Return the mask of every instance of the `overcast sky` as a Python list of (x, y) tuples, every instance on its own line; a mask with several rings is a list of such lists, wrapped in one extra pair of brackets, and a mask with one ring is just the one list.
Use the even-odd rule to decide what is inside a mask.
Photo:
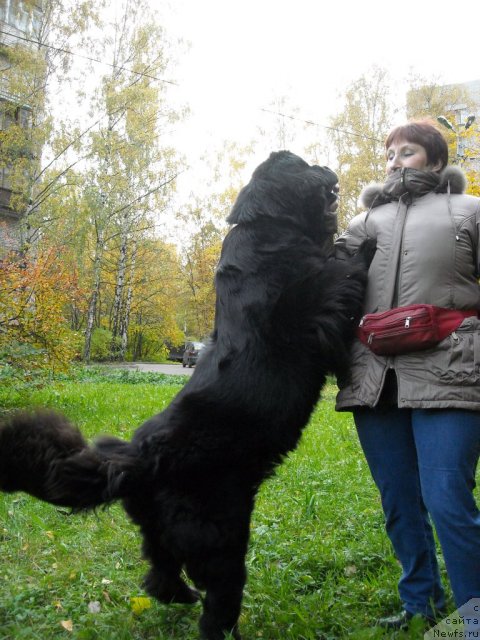
[[(394, 87), (403, 100), (409, 73), (440, 83), (459, 83), (480, 79), (480, 0), (465, 0), (445, 6), (438, 0), (404, 0), (393, 2), (376, 0), (148, 0), (159, 13), (160, 21), (172, 41), (182, 39), (190, 44), (181, 51), (168, 79), (176, 83), (169, 86), (172, 99), (190, 107), (191, 116), (176, 128), (174, 144), (191, 159), (228, 138), (246, 144), (257, 135), (259, 126), (266, 128), (275, 116), (266, 113), (274, 99), (284, 96), (298, 109), (297, 117), (324, 127), (343, 105), (340, 98), (351, 83), (370, 71), (375, 64), (389, 71)], [(121, 12), (125, 1), (109, 0), (107, 5), (112, 14)]]
[(216, 138), (248, 138), (267, 115), (260, 109), (267, 107), (275, 96), (286, 95), (300, 110), (299, 116), (325, 125), (329, 116), (335, 113), (337, 96), (352, 82), (376, 64), (389, 70), (399, 88), (411, 70), (428, 78), (436, 77), (447, 83), (463, 82), (480, 78), (479, 32), (480, 24), (480, 0), (465, 0), (460, 3), (449, 3), (450, 12), (442, 4), (428, 0), (408, 0), (392, 3), (379, 0), (181, 0), (172, 0), (162, 11), (167, 29), (172, 36), (182, 37), (191, 42), (190, 50), (185, 53), (175, 71), (179, 97), (190, 104), (192, 116), (182, 129), (185, 148), (206, 147)]

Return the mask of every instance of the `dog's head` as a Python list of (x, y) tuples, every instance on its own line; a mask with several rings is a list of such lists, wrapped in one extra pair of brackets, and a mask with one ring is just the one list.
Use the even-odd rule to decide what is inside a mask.
[(288, 151), (272, 152), (268, 159), (256, 168), (250, 181), (240, 192), (227, 221), (233, 224), (252, 222), (259, 218), (284, 219), (321, 234), (328, 234), (336, 231), (336, 216), (331, 210), (336, 200), (336, 187), (338, 179), (335, 173), (327, 167), (311, 166), (300, 157)]

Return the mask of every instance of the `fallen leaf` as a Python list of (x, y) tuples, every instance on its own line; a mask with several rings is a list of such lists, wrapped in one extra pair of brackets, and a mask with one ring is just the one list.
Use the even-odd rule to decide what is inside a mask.
[(49, 539), (53, 540), (55, 536), (54, 532), (52, 531), (46, 531), (45, 534)]
[(68, 631), (71, 632), (73, 631), (73, 624), (72, 620), (64, 620), (66, 621), (61, 621), (60, 623), (63, 628)]
[(357, 573), (357, 567), (354, 565), (348, 565), (350, 566), (346, 566), (344, 570), (344, 575), (348, 577), (351, 577)]
[(104, 578), (101, 581), (101, 582), (103, 585), (107, 585), (112, 583), (112, 580), (111, 580)]
[(110, 603), (111, 601), (111, 599), (107, 591), (103, 591), (102, 593), (106, 601)]
[(146, 597), (131, 597), (131, 607), (133, 614), (139, 615), (145, 610), (151, 608), (152, 604), (150, 598)]

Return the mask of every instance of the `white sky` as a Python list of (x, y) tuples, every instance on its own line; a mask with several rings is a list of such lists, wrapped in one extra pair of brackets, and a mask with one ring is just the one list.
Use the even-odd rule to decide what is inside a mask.
[(178, 142), (191, 158), (198, 149), (209, 149), (215, 140), (228, 138), (247, 143), (267, 116), (260, 110), (267, 107), (275, 96), (286, 95), (300, 110), (298, 117), (328, 125), (328, 117), (336, 113), (336, 97), (352, 82), (365, 73), (375, 64), (388, 69), (399, 89), (412, 68), (415, 73), (447, 83), (463, 82), (480, 78), (480, 0), (464, 0), (460, 3), (449, 3), (450, 11), (438, 0), (404, 0), (393, 3), (382, 0), (220, 0), (171, 0), (170, 5), (163, 5), (162, 20), (171, 36), (183, 37), (192, 43), (174, 74), (179, 87), (171, 90), (192, 107), (192, 116), (180, 129)]

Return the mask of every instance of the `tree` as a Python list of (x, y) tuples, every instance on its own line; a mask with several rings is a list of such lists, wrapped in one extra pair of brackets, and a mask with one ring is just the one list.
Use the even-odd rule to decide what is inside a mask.
[(22, 252), (27, 251), (35, 240), (42, 225), (42, 209), (51, 194), (59, 190), (66, 168), (65, 162), (54, 172), (50, 170), (52, 163), (43, 159), (53, 156), (55, 160), (61, 159), (71, 144), (60, 150), (63, 141), (62, 136), (57, 137), (54, 119), (49, 116), (49, 89), (59, 74), (66, 76), (71, 65), (71, 56), (67, 48), (69, 41), (81, 42), (87, 28), (96, 17), (95, 9), (103, 3), (90, 0), (81, 0), (73, 6), (60, 0), (46, 0), (40, 4), (29, 0), (21, 2), (21, 10), (26, 16), (25, 23), (31, 26), (21, 35), (16, 32), (9, 36), (8, 45), (1, 45), (0, 56), (5, 63), (2, 69), (2, 87), (7, 98), (1, 101), (3, 129), (0, 133), (0, 169), (8, 172), (8, 179), (12, 194), (9, 205), (22, 221), (20, 243)]
[(188, 206), (186, 213), (192, 220), (196, 219), (199, 223), (198, 229), (190, 238), (183, 251), (182, 271), (184, 283), (183, 318), (187, 335), (203, 338), (209, 335), (213, 328), (215, 308), (215, 291), (214, 284), (215, 270), (219, 259), (223, 235), (222, 230), (211, 221), (201, 221), (203, 207), (200, 203), (197, 207)]
[(447, 126), (438, 125), (448, 142), (450, 161), (461, 165), (466, 175), (468, 184), (467, 192), (473, 195), (480, 195), (480, 180), (478, 172), (478, 158), (480, 154), (480, 135), (478, 125), (465, 127), (466, 121), (464, 116), (476, 112), (478, 107), (465, 86), (460, 84), (443, 85), (438, 78), (428, 79), (424, 77), (412, 75), (409, 80), (410, 86), (407, 96), (407, 114), (409, 118), (420, 118), (427, 117), (437, 121), (439, 116), (443, 118), (443, 122), (447, 121)]
[(231, 141), (224, 141), (223, 145), (211, 159), (203, 158), (205, 165), (209, 167), (210, 179), (205, 182), (208, 195), (201, 197), (192, 195), (190, 201), (177, 211), (178, 233), (181, 238), (180, 255), (183, 280), (183, 292), (179, 320), (187, 336), (203, 339), (213, 330), (215, 307), (215, 292), (214, 283), (215, 271), (220, 255), (222, 241), (228, 230), (226, 220), (244, 180), (244, 172), (247, 161), (253, 150), (252, 144), (241, 146)]
[(434, 119), (438, 116), (443, 115), (452, 115), (451, 110), (453, 105), (462, 103), (469, 104), (469, 98), (466, 90), (459, 85), (445, 85), (436, 77), (428, 79), (422, 76), (411, 74), (408, 80), (409, 88), (407, 94), (406, 107), (408, 119), (415, 119), (428, 117)]
[(176, 248), (159, 240), (151, 240), (140, 245), (138, 249), (136, 275), (135, 279), (129, 277), (128, 287), (131, 302), (130, 311), (131, 319), (128, 332), (129, 352), (133, 360), (165, 356), (166, 344), (177, 345), (184, 341), (184, 334), (179, 327), (177, 322), (178, 302), (182, 293), (182, 277)]
[[(72, 59), (66, 47), (73, 36), (77, 43), (94, 16), (93, 0), (82, 0), (70, 6), (60, 0), (46, 0), (40, 4), (27, 0), (17, 6), (26, 17), (25, 24), (30, 25), (21, 33), (13, 31), (1, 48), (3, 98), (1, 102), (2, 130), (0, 134), (0, 169), (7, 174), (12, 194), (9, 203), (10, 209), (20, 221), (20, 233), (16, 243), (17, 254), (3, 254), (1, 274), (2, 284), (10, 295), (10, 300), (2, 299), (0, 338), (4, 343), (30, 345), (30, 353), (37, 366), (55, 366), (68, 360), (75, 352), (65, 311), (71, 301), (77, 300), (77, 285), (74, 273), (68, 271), (63, 262), (63, 244), (52, 234), (45, 243), (46, 232), (58, 215), (62, 217), (65, 207), (57, 205), (61, 189), (72, 190), (67, 177), (69, 167), (66, 151), (72, 147), (72, 141), (63, 146), (62, 135), (56, 136), (55, 121), (49, 115), (50, 104), (48, 91), (58, 73), (66, 75)], [(4, 349), (2, 360), (9, 357)], [(15, 12), (15, 4), (11, 4), (10, 10)], [(54, 225), (57, 232), (61, 225)], [(60, 160), (55, 167), (54, 160)]]
[(70, 299), (75, 297), (77, 284), (62, 264), (60, 250), (38, 251), (34, 261), (11, 258), (3, 262), (0, 269), (0, 360), (13, 365), (21, 364), (23, 368), (45, 368), (52, 369), (65, 368), (77, 353), (79, 345), (79, 336), (70, 330), (64, 314)]
[(358, 211), (357, 199), (363, 187), (368, 183), (374, 181), (382, 181), (384, 176), (384, 141), (392, 122), (393, 112), (390, 102), (389, 78), (385, 69), (375, 66), (371, 71), (352, 83), (345, 93), (345, 106), (342, 112), (331, 119), (330, 137), (337, 157), (338, 165), (336, 169), (339, 176), (340, 196), (338, 215), (340, 229), (345, 228), (349, 221)]
[(96, 111), (103, 110), (106, 114), (106, 125), (91, 135), (92, 147), (89, 183), (95, 202), (91, 209), (96, 233), (90, 301), (87, 321), (84, 357), (89, 360), (92, 331), (98, 323), (98, 300), (103, 275), (108, 266), (103, 259), (108, 249), (110, 265), (114, 264), (113, 296), (108, 311), (108, 327), (112, 334), (112, 350), (121, 360), (125, 357), (132, 302), (134, 290), (128, 283), (134, 281), (137, 262), (137, 251), (141, 242), (152, 236), (156, 214), (164, 209), (174, 189), (177, 166), (175, 151), (161, 142), (163, 130), (178, 118), (179, 114), (169, 107), (164, 84), (155, 78), (163, 78), (168, 62), (165, 50), (163, 30), (150, 19), (145, 3), (125, 3), (121, 19), (112, 24), (112, 40), (108, 42), (111, 52), (112, 70), (103, 80), (96, 97)]
[[(174, 151), (163, 141), (163, 133), (182, 113), (170, 107), (164, 79), (169, 62), (165, 33), (152, 17), (145, 2), (116, 4), (119, 20), (109, 25), (110, 14), (101, 11), (105, 3), (91, 0), (68, 3), (57, 0), (44, 0), (41, 21), (36, 23), (35, 32), (26, 34), (30, 48), (15, 46), (9, 52), (11, 64), (6, 72), (17, 104), (26, 104), (29, 126), (23, 129), (15, 122), (1, 135), (0, 166), (9, 166), (17, 182), (12, 204), (23, 217), (24, 236), (21, 253), (31, 266), (37, 256), (54, 249), (60, 257), (65, 282), (76, 282), (75, 295), (66, 296), (62, 317), (65, 325), (86, 332), (85, 357), (90, 358), (90, 339), (96, 326), (111, 332), (111, 341), (122, 358), (128, 347), (130, 318), (138, 319), (139, 295), (146, 295), (139, 282), (152, 283), (144, 274), (148, 272), (141, 260), (155, 258), (151, 250), (165, 209), (175, 187), (178, 160)], [(88, 45), (88, 53), (107, 64), (95, 63), (95, 76), (99, 76), (99, 69), (111, 69), (102, 77), (92, 101), (83, 89), (78, 93), (84, 104), (77, 114), (55, 110), (53, 87), (73, 81), (78, 73), (69, 50), (79, 53)], [(167, 336), (175, 333), (165, 318), (173, 316), (178, 295), (172, 295), (169, 315), (155, 283), (150, 298), (163, 306), (160, 311), (151, 304), (142, 310), (142, 323), (148, 323), (147, 312), (157, 319), (161, 315)], [(84, 34), (88, 25), (98, 26), (88, 31), (88, 39)], [(159, 250), (158, 259), (171, 253)]]

